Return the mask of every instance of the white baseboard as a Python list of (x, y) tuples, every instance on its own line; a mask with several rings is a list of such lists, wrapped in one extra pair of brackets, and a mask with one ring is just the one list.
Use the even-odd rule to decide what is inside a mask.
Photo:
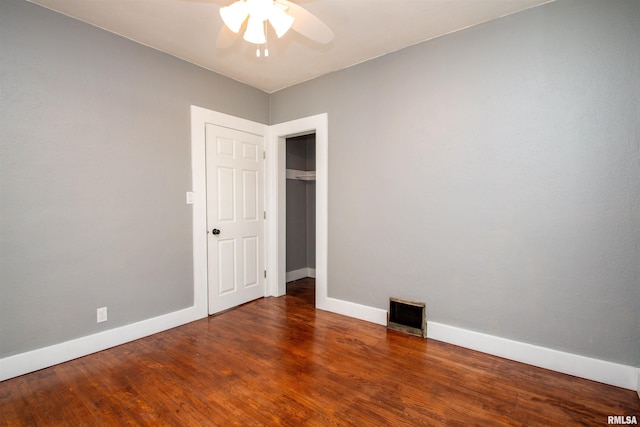
[(370, 322), (386, 326), (387, 322), (387, 311), (342, 300), (327, 297), (322, 301), (317, 298), (316, 303), (317, 308), (327, 311)]
[(629, 366), (592, 358), (502, 338), (433, 322), (428, 322), (427, 329), (428, 338), (453, 344), (516, 361), (543, 368), (611, 385), (633, 390), (638, 388), (637, 368)]
[[(632, 390), (637, 390), (640, 398), (640, 370), (635, 367), (624, 365), (564, 352), (463, 329), (435, 322), (427, 322), (427, 338), (441, 341), (493, 355), (566, 374)], [(386, 325), (388, 311), (331, 298), (327, 298), (323, 301), (317, 301), (318, 308), (336, 313), (382, 325)]]
[(188, 323), (203, 318), (201, 311), (193, 307), (171, 313), (91, 335), (0, 359), (0, 381), (19, 376), (97, 352)]
[(287, 272), (286, 273), (286, 283), (293, 281), (308, 277), (312, 278), (316, 278), (316, 272), (315, 268), (303, 268)]

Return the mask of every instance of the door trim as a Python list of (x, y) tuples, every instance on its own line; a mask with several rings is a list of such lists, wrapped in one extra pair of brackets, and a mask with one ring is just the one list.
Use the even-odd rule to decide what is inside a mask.
[(266, 181), (267, 185), (267, 241), (267, 271), (275, 273), (267, 276), (272, 279), (267, 283), (269, 295), (280, 296), (286, 294), (286, 138), (315, 132), (316, 139), (316, 308), (327, 309), (328, 235), (328, 115), (324, 113), (270, 126), (267, 147)]
[[(191, 155), (193, 203), (192, 207), (193, 223), (193, 256), (194, 306), (198, 314), (202, 317), (208, 316), (208, 275), (207, 258), (208, 254), (207, 241), (206, 192), (206, 149), (205, 124), (209, 123), (219, 126), (226, 127), (262, 136), (265, 140), (266, 145), (269, 126), (266, 125), (192, 105), (191, 110)], [(265, 194), (265, 203), (269, 195)], [(265, 289), (269, 286), (266, 282)]]
[(193, 263), (194, 285), (194, 308), (203, 317), (208, 316), (206, 190), (205, 122), (265, 136), (266, 163), (265, 168), (265, 208), (267, 213), (265, 238), (266, 242), (265, 261), (267, 268), (267, 276), (265, 286), (266, 296), (283, 296), (286, 292), (286, 138), (311, 133), (316, 133), (316, 308), (328, 310), (332, 304), (327, 291), (328, 253), (328, 115), (324, 113), (270, 126), (192, 105), (191, 110), (191, 147), (193, 208)]

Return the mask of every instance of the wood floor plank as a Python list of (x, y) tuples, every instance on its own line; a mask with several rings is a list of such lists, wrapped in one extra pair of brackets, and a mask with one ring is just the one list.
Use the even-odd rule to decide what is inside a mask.
[(604, 426), (609, 415), (634, 415), (640, 420), (640, 401), (634, 392), (541, 369), (439, 342), (390, 331), (385, 327), (314, 309), (314, 280), (306, 279), (289, 283), (287, 297), (261, 299), (227, 312), (95, 354), (0, 383), (0, 426), (97, 426), (136, 425), (147, 426), (421, 426)]

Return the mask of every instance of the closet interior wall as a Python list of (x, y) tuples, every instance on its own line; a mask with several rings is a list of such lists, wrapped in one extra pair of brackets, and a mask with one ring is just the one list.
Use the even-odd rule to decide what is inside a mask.
[[(286, 180), (286, 261), (287, 281), (295, 280), (305, 277), (315, 277), (315, 181), (311, 179), (298, 179), (291, 177)], [(286, 170), (309, 171), (315, 171), (315, 134), (288, 138), (286, 146)]]

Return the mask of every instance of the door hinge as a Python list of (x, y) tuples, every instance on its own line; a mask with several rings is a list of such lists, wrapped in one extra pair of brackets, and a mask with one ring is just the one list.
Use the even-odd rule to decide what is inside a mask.
[(263, 219), (266, 219), (266, 211), (264, 211), (263, 214)]
[(266, 159), (266, 151), (263, 151), (263, 159)]
[(267, 276), (267, 272), (268, 271), (264, 270), (264, 278), (268, 277)]

